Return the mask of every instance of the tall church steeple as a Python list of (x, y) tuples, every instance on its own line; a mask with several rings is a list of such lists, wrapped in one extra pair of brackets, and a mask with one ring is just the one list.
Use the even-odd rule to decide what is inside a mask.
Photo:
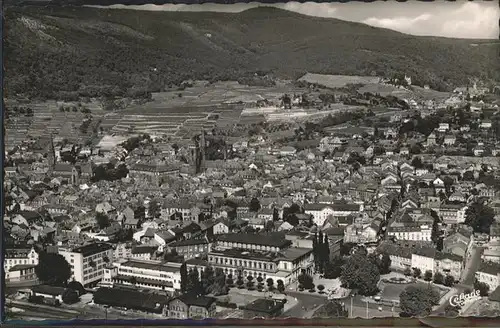
[(50, 135), (50, 139), (48, 149), (48, 159), (49, 169), (52, 171), (56, 163), (55, 149), (54, 147), (53, 136), (51, 132)]

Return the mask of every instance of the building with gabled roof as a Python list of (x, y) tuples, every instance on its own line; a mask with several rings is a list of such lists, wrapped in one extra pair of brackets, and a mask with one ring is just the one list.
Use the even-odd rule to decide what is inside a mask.
[(216, 315), (216, 300), (214, 297), (204, 296), (199, 296), (188, 293), (173, 299), (168, 302), (168, 316), (173, 319), (195, 319), (214, 318)]
[(489, 292), (493, 291), (500, 286), (500, 263), (482, 261), (475, 275), (475, 277), (479, 282), (483, 282), (489, 286)]

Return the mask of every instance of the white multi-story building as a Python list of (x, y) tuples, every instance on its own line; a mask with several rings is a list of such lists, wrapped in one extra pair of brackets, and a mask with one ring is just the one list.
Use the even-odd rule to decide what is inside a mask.
[(159, 261), (151, 261), (131, 259), (126, 261), (117, 262), (107, 266), (104, 270), (104, 277), (99, 285), (111, 287), (117, 284), (128, 285), (134, 285), (139, 287), (166, 291), (172, 293), (181, 289), (180, 263), (166, 263)]
[(378, 250), (380, 253), (384, 253), (390, 256), (391, 262), (391, 268), (396, 270), (403, 271), (409, 268), (411, 269), (412, 255), (412, 249), (408, 247), (402, 247), (395, 244), (391, 242), (385, 241), (379, 245)]
[(313, 216), (313, 220), (316, 225), (322, 226), (326, 220), (330, 215), (334, 217), (346, 217), (352, 214), (358, 213), (363, 211), (363, 205), (357, 204), (306, 204), (304, 207), (305, 213)]
[(439, 272), (445, 276), (449, 275), (453, 277), (458, 281), (461, 276), (464, 263), (463, 257), (455, 254), (439, 252), (434, 248), (426, 247), (423, 247), (414, 249), (412, 256), (412, 268), (419, 268), (424, 275), (425, 271), (430, 271), (434, 274)]
[(276, 253), (265, 251), (238, 249), (233, 248), (229, 249), (215, 248), (208, 254), (208, 265), (214, 268), (220, 268), (227, 274), (231, 274), (235, 278), (241, 275), (245, 281), (249, 275), (255, 278), (261, 277), (265, 281), (270, 278), (276, 283), (281, 280), (285, 286), (297, 280), (298, 276), (303, 272), (308, 274), (312, 274), (314, 270), (314, 259), (311, 248), (301, 248), (291, 247)]
[(4, 254), (4, 272), (8, 272), (13, 267), (17, 265), (37, 265), (39, 261), (39, 256), (37, 252), (32, 247), (31, 249), (27, 248), (18, 249), (16, 248), (6, 248)]
[(84, 286), (90, 286), (94, 285), (101, 280), (104, 274), (104, 268), (108, 262), (112, 260), (114, 251), (111, 245), (106, 243), (92, 243), (86, 245), (73, 248), (59, 248), (59, 254), (62, 255), (71, 266), (71, 278), (79, 282)]
[(413, 223), (409, 223), (395, 222), (389, 226), (387, 232), (389, 236), (394, 236), (397, 240), (420, 241), (431, 241), (431, 237), (432, 227), (427, 224)]
[(234, 280), (241, 275), (245, 281), (249, 275), (255, 278), (261, 277), (264, 281), (270, 278), (277, 284), (278, 280), (281, 280), (285, 286), (295, 281), (302, 272), (312, 274), (314, 270), (314, 259), (311, 248), (290, 247), (293, 242), (277, 235), (271, 234), (267, 235), (255, 234), (229, 234), (218, 236), (217, 241), (208, 253), (208, 261), (201, 261), (197, 259), (192, 259), (186, 262), (189, 268), (197, 267), (199, 271), (204, 266), (209, 266), (221, 269), (227, 274), (231, 274)]
[(435, 264), (434, 257), (423, 252), (418, 252), (418, 254), (412, 254), (411, 265), (412, 268), (417, 268), (421, 270), (422, 274), (427, 271), (430, 271), (434, 273), (435, 269)]
[(476, 279), (480, 282), (482, 282), (488, 285), (490, 293), (494, 291), (500, 284), (500, 264), (493, 262), (487, 262), (483, 261), (480, 266), (475, 275)]
[(459, 224), (465, 222), (465, 214), (468, 207), (463, 205), (447, 204), (441, 204), (439, 208), (438, 213), (444, 223), (449, 224)]

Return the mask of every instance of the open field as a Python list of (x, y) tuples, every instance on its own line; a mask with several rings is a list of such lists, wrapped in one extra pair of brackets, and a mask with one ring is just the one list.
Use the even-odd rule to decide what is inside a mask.
[(377, 93), (384, 97), (385, 96), (391, 95), (402, 98), (406, 98), (410, 96), (411, 92), (405, 89), (400, 89), (394, 86), (386, 84), (373, 83), (369, 83), (359, 88), (357, 91), (362, 94), (367, 92), (370, 93), (375, 94)]
[(298, 80), (301, 81), (321, 85), (328, 88), (341, 88), (346, 86), (349, 84), (375, 84), (379, 82), (380, 78), (375, 76), (358, 76), (336, 75), (328, 75), (308, 73), (302, 77)]
[(131, 112), (159, 112), (163, 113), (167, 110), (188, 107), (190, 112), (196, 111), (205, 112), (207, 107), (224, 104), (251, 103), (266, 99), (274, 102), (278, 102), (280, 97), (286, 93), (291, 94), (304, 92), (304, 89), (297, 88), (291, 85), (268, 87), (258, 87), (242, 85), (234, 81), (228, 81), (211, 84), (203, 83), (196, 83), (191, 87), (181, 90), (171, 90), (152, 94), (153, 101), (143, 105), (133, 106), (125, 110), (126, 113)]
[(367, 84), (361, 87), (357, 90), (360, 93), (364, 93), (366, 92), (374, 94), (378, 93), (382, 96), (394, 96), (403, 99), (424, 100), (434, 100), (438, 101), (447, 99), (452, 94), (445, 92), (440, 92), (435, 90), (429, 89), (425, 89), (421, 87), (415, 86), (411, 86), (407, 89), (399, 88), (388, 84), (370, 83), (372, 84)]

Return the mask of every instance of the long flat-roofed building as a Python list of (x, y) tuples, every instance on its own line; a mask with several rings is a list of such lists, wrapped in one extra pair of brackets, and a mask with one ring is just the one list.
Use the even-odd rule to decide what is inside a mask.
[(144, 288), (166, 291), (172, 293), (181, 289), (180, 263), (175, 263), (147, 260), (140, 260), (133, 259), (115, 263), (105, 268), (103, 280), (100, 284), (104, 287), (112, 287), (116, 285), (133, 285)]
[(221, 234), (216, 237), (215, 247), (224, 248), (234, 248), (250, 250), (277, 252), (290, 247), (292, 243), (290, 240), (285, 239), (285, 235), (280, 233), (262, 234), (238, 233), (233, 233), (229, 234)]

